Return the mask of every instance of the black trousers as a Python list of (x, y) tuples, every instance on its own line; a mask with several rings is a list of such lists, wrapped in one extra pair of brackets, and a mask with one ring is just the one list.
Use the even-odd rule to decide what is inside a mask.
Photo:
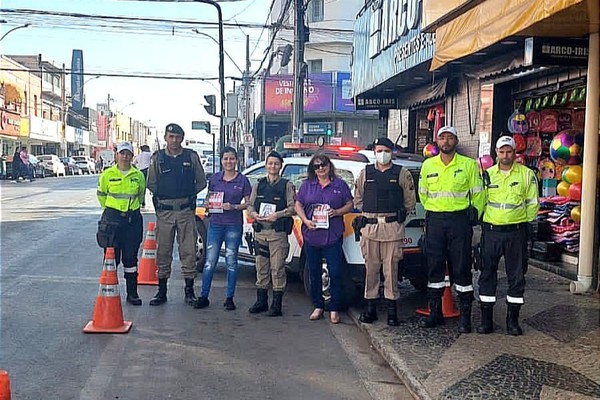
[(109, 221), (117, 224), (117, 228), (113, 240), (112, 246), (115, 250), (115, 264), (118, 266), (121, 261), (123, 264), (125, 274), (137, 272), (138, 258), (139, 248), (143, 238), (143, 221), (142, 216), (139, 210), (123, 213), (114, 209), (106, 208), (101, 216), (101, 220)]
[(472, 270), (472, 239), (473, 231), (466, 212), (440, 213), (434, 213), (428, 212), (426, 219), (426, 240), (425, 249), (427, 261), (429, 282), (428, 287), (428, 295), (433, 298), (442, 296), (445, 285), (444, 281), (447, 263), (451, 280), (454, 284), (460, 298), (473, 299)]
[(504, 232), (484, 230), (482, 233), (482, 268), (479, 280), (479, 292), (481, 301), (493, 303), (496, 301), (497, 279), (498, 264), (501, 257), (504, 256), (505, 260), (505, 266), (508, 283), (507, 299), (507, 303), (522, 304), (524, 291), (526, 282), (525, 277), (528, 265), (527, 260), (527, 246), (528, 234), (526, 228), (508, 232)]

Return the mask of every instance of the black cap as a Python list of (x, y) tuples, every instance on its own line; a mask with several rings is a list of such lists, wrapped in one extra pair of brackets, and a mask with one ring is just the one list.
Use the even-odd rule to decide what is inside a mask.
[(381, 137), (377, 139), (376, 139), (374, 143), (374, 147), (375, 146), (379, 145), (384, 146), (392, 150), (393, 150), (394, 146), (394, 144), (389, 138), (385, 137)]
[(170, 133), (184, 136), (185, 135), (183, 130), (180, 125), (173, 123), (171, 123), (166, 126), (165, 131), (168, 133)]
[(274, 157), (280, 160), (281, 163), (283, 163), (283, 157), (276, 151), (271, 151), (267, 156), (265, 159), (266, 160), (270, 157)]

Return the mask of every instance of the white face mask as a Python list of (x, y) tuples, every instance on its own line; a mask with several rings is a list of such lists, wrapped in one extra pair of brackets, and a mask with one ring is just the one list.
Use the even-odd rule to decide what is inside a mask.
[(387, 152), (379, 152), (375, 154), (376, 160), (378, 163), (383, 164), (387, 164), (391, 161), (392, 155), (391, 153)]

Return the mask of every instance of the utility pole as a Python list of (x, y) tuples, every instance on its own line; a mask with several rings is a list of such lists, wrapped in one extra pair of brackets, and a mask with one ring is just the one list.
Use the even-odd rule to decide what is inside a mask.
[(305, 28), (304, 14), (305, 10), (304, 5), (304, 0), (295, 0), (294, 49), (293, 69), (294, 79), (294, 87), (292, 109), (292, 142), (297, 143), (303, 142), (303, 130), (304, 108), (303, 104), (304, 98), (304, 81), (306, 70), (306, 66), (304, 60), (304, 45), (307, 40), (307, 32)]
[(109, 93), (108, 92), (107, 101), (107, 108), (108, 118), (107, 118), (106, 147), (107, 149), (111, 149), (113, 148), (112, 143), (112, 116), (110, 106), (110, 102), (111, 98)]
[[(251, 65), (250, 58), (250, 42), (249, 35), (246, 35), (246, 66), (243, 78), (244, 102), (244, 127), (243, 136), (250, 135), (250, 112), (249, 108), (250, 104), (250, 69)], [(251, 153), (252, 148), (246, 145), (244, 136), (242, 140), (244, 147), (244, 166), (246, 165), (248, 160)]]
[(62, 65), (61, 94), (61, 130), (60, 134), (61, 146), (61, 150), (60, 155), (64, 156), (68, 156), (67, 142), (66, 137), (67, 116), (68, 110), (68, 106), (66, 100), (66, 70), (64, 62)]

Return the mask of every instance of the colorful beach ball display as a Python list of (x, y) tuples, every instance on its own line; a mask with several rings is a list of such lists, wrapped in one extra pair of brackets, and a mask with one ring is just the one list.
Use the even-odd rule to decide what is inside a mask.
[(569, 165), (576, 165), (581, 163), (582, 159), (581, 159), (583, 140), (583, 136), (580, 131), (570, 130), (564, 130), (555, 135), (550, 145), (550, 157), (555, 161), (560, 161)]
[(580, 223), (581, 217), (581, 207), (579, 206), (575, 206), (571, 211), (570, 215), (574, 222), (579, 223)]
[(440, 152), (438, 145), (435, 142), (431, 143), (427, 143), (423, 149), (423, 156), (426, 158), (437, 156)]

